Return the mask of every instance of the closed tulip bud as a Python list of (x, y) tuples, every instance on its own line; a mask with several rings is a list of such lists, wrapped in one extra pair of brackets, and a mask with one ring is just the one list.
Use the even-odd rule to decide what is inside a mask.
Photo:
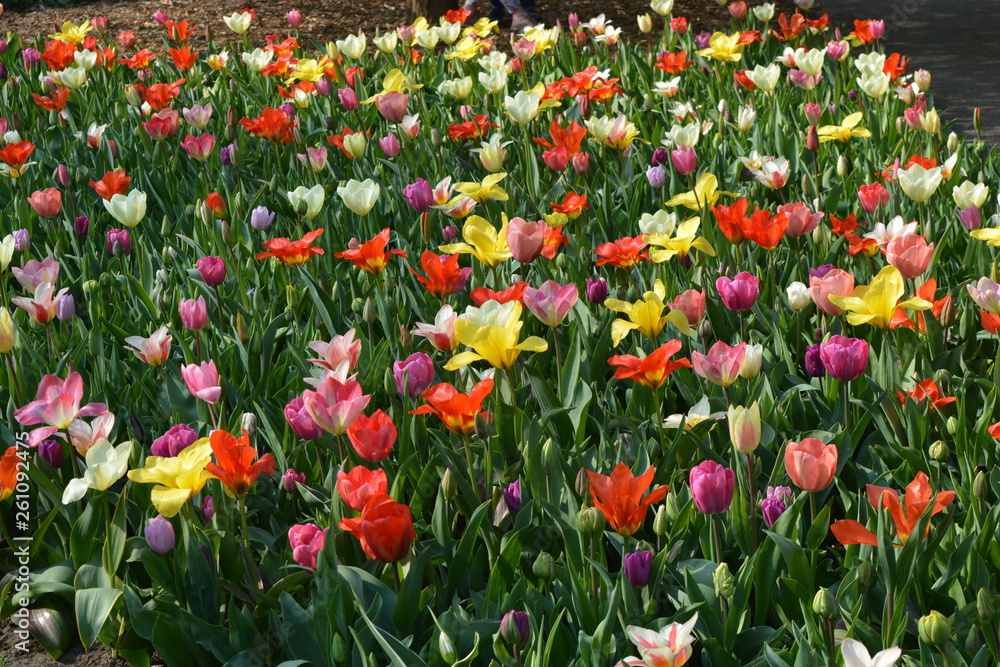
[(73, 318), (75, 315), (75, 302), (74, 298), (71, 294), (67, 294), (62, 297), (57, 299), (55, 303), (56, 309), (56, 318), (61, 321), (66, 321)]
[(982, 128), (981, 112), (981, 108), (977, 107), (973, 109), (973, 125), (977, 135), (981, 134)]
[(294, 469), (290, 468), (282, 475), (282, 488), (288, 493), (294, 493), (297, 489), (297, 484), (304, 484), (306, 479), (305, 473), (296, 472)]
[(257, 427), (257, 421), (256, 416), (252, 413), (246, 412), (241, 415), (241, 426), (242, 430), (247, 431), (250, 436), (254, 435)]
[(442, 631), (438, 637), (438, 649), (441, 656), (447, 664), (454, 664), (456, 661), (458, 656), (453, 642), (449, 635)]
[(543, 472), (547, 474), (551, 473), (555, 468), (557, 464), (557, 455), (556, 446), (552, 438), (548, 438), (543, 445), (542, 449), (541, 464)]
[(442, 490), (446, 499), (450, 499), (456, 496), (458, 490), (456, 482), (449, 467), (443, 473), (441, 482)]
[(362, 319), (369, 324), (373, 323), (377, 318), (377, 307), (371, 297), (367, 297), (364, 301), (362, 311)]
[(806, 139), (806, 145), (807, 149), (814, 152), (818, 151), (820, 143), (817, 129), (815, 125), (811, 125), (807, 130)]
[(533, 574), (539, 578), (547, 581), (552, 579), (555, 573), (555, 562), (551, 555), (543, 551), (539, 553), (534, 562), (532, 568)]
[(0, 307), (0, 354), (8, 354), (13, 348), (16, 342), (14, 324), (10, 313), (6, 307)]
[(663, 504), (658, 507), (654, 516), (653, 529), (655, 534), (662, 537), (666, 535), (669, 531), (669, 527), (670, 521), (666, 504)]
[(713, 334), (713, 329), (711, 324), (708, 319), (703, 319), (699, 324), (697, 329), (699, 337), (705, 340), (710, 339)]
[(836, 168), (838, 176), (842, 179), (846, 177), (849, 172), (849, 164), (846, 156), (839, 156), (837, 166)]
[(488, 441), (490, 434), (489, 428), (482, 414), (477, 414), (475, 418), (475, 431), (478, 439), (484, 443)]
[(954, 153), (957, 149), (959, 140), (958, 135), (954, 132), (950, 132), (947, 138), (946, 144), (949, 152)]
[(914, 82), (922, 92), (926, 93), (930, 90), (932, 78), (929, 71), (921, 69), (914, 72), (913, 78)]
[(589, 536), (598, 536), (602, 534), (605, 528), (606, 520), (603, 513), (599, 509), (592, 507), (581, 509), (577, 516), (578, 526), (583, 534)]
[(973, 493), (974, 497), (981, 499), (985, 498), (988, 485), (988, 481), (984, 471), (980, 470), (974, 479), (973, 486)]
[(579, 175), (586, 174), (590, 168), (590, 159), (588, 153), (579, 153), (572, 158), (571, 163), (575, 171)]
[(825, 588), (820, 588), (814, 597), (812, 606), (813, 612), (822, 618), (829, 620), (834, 620), (838, 614), (837, 604), (833, 595)]
[(713, 582), (716, 596), (723, 599), (731, 600), (735, 592), (735, 581), (726, 562), (721, 562), (713, 573)]
[(38, 445), (37, 450), (38, 456), (47, 461), (52, 468), (58, 470), (62, 465), (64, 460), (63, 456), (62, 445), (60, 441), (53, 439), (46, 439)]
[(953, 436), (956, 434), (959, 428), (959, 422), (954, 416), (950, 416), (946, 421), (946, 429), (949, 434)]
[(649, 33), (652, 29), (652, 17), (647, 13), (637, 17), (637, 21), (639, 30), (643, 33)]
[(245, 345), (249, 340), (249, 333), (243, 320), (241, 312), (237, 312), (234, 323), (234, 329), (240, 341)]
[(932, 610), (930, 613), (922, 617), (918, 621), (918, 632), (920, 639), (924, 642), (933, 646), (944, 646), (952, 635), (952, 628), (948, 619), (940, 613)]
[(623, 557), (623, 569), (630, 584), (634, 587), (643, 587), (647, 585), (650, 579), (653, 556), (653, 552), (646, 550), (630, 553), (626, 553)]
[(932, 459), (940, 463), (946, 461), (950, 455), (950, 450), (946, 443), (940, 440), (933, 442), (929, 449), (929, 454)]
[(144, 532), (147, 544), (152, 552), (162, 554), (172, 550), (175, 544), (175, 533), (171, 521), (161, 515), (157, 515), (147, 521)]
[(747, 454), (751, 453), (759, 446), (761, 435), (761, 422), (759, 406), (756, 401), (748, 408), (741, 406), (729, 406), (727, 418), (731, 441), (737, 450)]
[(760, 373), (762, 362), (762, 344), (747, 345), (745, 352), (744, 360), (739, 372), (740, 376), (748, 379), (752, 379)]
[(808, 287), (802, 283), (797, 281), (790, 284), (786, 289), (787, 296), (789, 304), (792, 309), (797, 311), (806, 308), (811, 302)]
[(985, 625), (993, 622), (997, 615), (997, 598), (984, 588), (980, 588), (978, 593), (976, 602), (980, 623)]
[(500, 625), (500, 636), (509, 644), (520, 647), (526, 646), (530, 639), (531, 633), (531, 629), (528, 615), (524, 612), (518, 611), (509, 611), (504, 616)]
[[(802, 183), (803, 193), (805, 198), (813, 198), (816, 194), (813, 184), (812, 179), (808, 173), (803, 173), (801, 181)], [(815, 232), (819, 227), (813, 230)]]
[(925, 132), (936, 136), (940, 131), (941, 127), (940, 117), (936, 109), (932, 109), (926, 112), (921, 120), (921, 125)]

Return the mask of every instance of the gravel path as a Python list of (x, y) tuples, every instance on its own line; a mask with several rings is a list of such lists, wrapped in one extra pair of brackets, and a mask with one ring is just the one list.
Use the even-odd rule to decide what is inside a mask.
[(974, 136), (972, 117), (974, 107), (981, 107), (983, 139), (994, 145), (1000, 144), (1000, 21), (1000, 2), (976, 0), (830, 0), (824, 8), (835, 22), (849, 22), (857, 18), (885, 19), (887, 48), (911, 56), (911, 70), (922, 68), (932, 73), (932, 91), (936, 107), (949, 110), (941, 115), (944, 120), (955, 119), (955, 130), (960, 134)]

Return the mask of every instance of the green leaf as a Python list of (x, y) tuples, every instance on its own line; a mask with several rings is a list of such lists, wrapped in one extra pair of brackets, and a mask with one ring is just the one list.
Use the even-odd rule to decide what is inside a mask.
[(122, 594), (121, 590), (110, 588), (89, 588), (76, 591), (75, 602), (76, 616), (79, 635), (84, 648), (88, 650), (92, 646), (118, 599)]

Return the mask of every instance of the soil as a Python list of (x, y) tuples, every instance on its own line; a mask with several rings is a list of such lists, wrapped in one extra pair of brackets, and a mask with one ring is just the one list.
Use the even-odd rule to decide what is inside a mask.
[[(27, 37), (54, 32), (56, 26), (67, 20), (77, 22), (96, 16), (105, 16), (108, 20), (107, 31), (111, 36), (130, 28), (138, 38), (140, 47), (156, 48), (162, 42), (163, 28), (150, 17), (160, 9), (173, 21), (185, 19), (199, 27), (190, 43), (197, 47), (207, 45), (208, 32), (217, 40), (230, 38), (232, 34), (222, 21), (222, 17), (247, 7), (257, 12), (250, 34), (256, 41), (271, 33), (286, 34), (296, 29), (304, 43), (314, 41), (320, 44), (363, 30), (370, 36), (376, 31), (385, 32), (407, 23), (406, 0), (378, 0), (362, 3), (352, 3), (341, 0), (270, 0), (266, 3), (249, 0), (224, 0), (208, 3), (189, 0), (100, 0), (89, 3), (49, 7), (40, 4), (38, 8), (23, 12), (7, 11), (0, 17), (0, 32), (11, 31)], [(598, 0), (538, 0), (537, 9), (548, 22), (565, 21), (569, 12), (576, 12), (583, 22), (601, 13), (632, 42), (645, 41), (645, 36), (637, 28), (636, 15), (652, 13), (646, 0), (623, 0), (611, 4)], [(672, 15), (687, 18), (692, 29), (700, 32), (730, 26), (729, 11), (708, 0), (677, 0)], [(294, 8), (301, 10), (302, 20), (297, 29), (291, 28), (284, 17), (286, 12)], [(776, 4), (776, 13), (797, 11), (793, 3), (779, 0)], [(489, 2), (481, 5), (485, 14), (489, 9)]]
[(0, 632), (0, 665), (7, 667), (52, 667), (62, 665), (72, 665), (78, 667), (129, 667), (125, 660), (113, 658), (109, 648), (99, 645), (95, 646), (92, 651), (86, 652), (78, 640), (73, 642), (59, 660), (53, 659), (35, 640), (29, 640), (27, 654), (14, 647), (22, 640), (15, 634), (15, 626), (13, 622), (3, 623)]

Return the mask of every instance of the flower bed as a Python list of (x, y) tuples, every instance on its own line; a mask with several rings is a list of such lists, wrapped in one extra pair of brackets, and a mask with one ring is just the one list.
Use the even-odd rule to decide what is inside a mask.
[(2, 50), (0, 314), (4, 454), (0, 470), (6, 568), (2, 610), (57, 656), (75, 635), (86, 648), (102, 643), (133, 665), (147, 665), (154, 652), (168, 665), (784, 665), (997, 664), (996, 395), (1000, 298), (992, 247), (999, 244), (995, 152), (942, 130), (925, 71), (909, 73), (906, 56), (880, 52), (881, 21), (860, 20), (842, 32), (825, 18), (732, 3), (730, 31), (696, 35), (668, 0), (656, 0), (637, 25), (658, 38), (655, 52), (629, 45), (603, 17), (526, 30), (506, 44), (486, 18), (464, 29), (465, 11), (375, 36), (349, 35), (317, 51), (290, 32), (252, 40), (253, 11), (225, 16), (236, 41), (198, 51), (186, 44), (195, 27), (160, 15), (162, 46), (104, 34), (102, 21), (69, 24), (33, 45), (12, 37)]

